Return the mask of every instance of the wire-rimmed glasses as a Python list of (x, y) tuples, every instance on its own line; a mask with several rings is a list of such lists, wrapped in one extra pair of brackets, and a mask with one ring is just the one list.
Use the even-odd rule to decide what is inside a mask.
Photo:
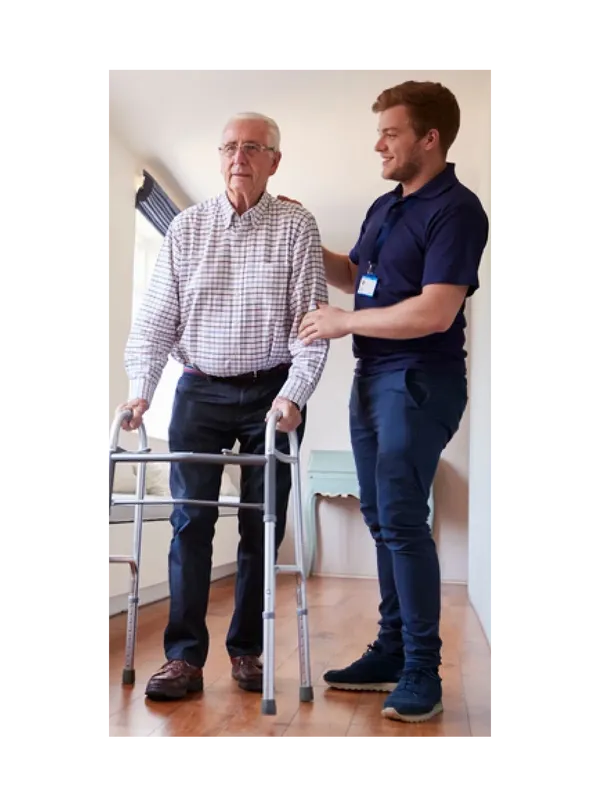
[(253, 158), (259, 154), (269, 150), (274, 153), (276, 148), (262, 144), (258, 144), (255, 142), (244, 142), (240, 145), (235, 142), (229, 142), (219, 147), (219, 153), (226, 158), (233, 158), (240, 148), (246, 157)]

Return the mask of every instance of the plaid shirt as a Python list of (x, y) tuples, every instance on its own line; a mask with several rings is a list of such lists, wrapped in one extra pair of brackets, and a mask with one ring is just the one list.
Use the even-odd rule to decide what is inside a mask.
[(325, 364), (330, 342), (321, 339), (307, 346), (297, 339), (299, 325), (304, 314), (319, 302), (328, 302), (319, 231), (312, 215), (299, 205), (277, 200), (265, 191), (258, 203), (240, 217), (224, 194), (186, 209), (174, 219), (167, 232), (146, 294), (130, 334), (125, 351), (125, 364), (130, 383), (130, 397), (151, 400), (169, 356), (180, 362), (214, 376), (233, 376), (292, 362), (288, 377), (279, 394), (303, 407), (316, 387)]

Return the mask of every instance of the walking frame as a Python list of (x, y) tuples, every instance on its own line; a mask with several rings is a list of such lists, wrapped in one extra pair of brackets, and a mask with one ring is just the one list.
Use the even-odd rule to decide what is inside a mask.
[[(133, 684), (135, 680), (134, 657), (137, 629), (139, 597), (139, 583), (144, 505), (195, 505), (233, 507), (262, 510), (264, 526), (263, 686), (261, 712), (265, 715), (277, 714), (274, 692), (274, 636), (276, 573), (294, 573), (296, 577), (299, 666), (300, 679), (299, 700), (310, 703), (314, 697), (311, 679), (306, 591), (306, 577), (304, 531), (301, 504), (299, 450), (296, 431), (288, 433), (290, 455), (277, 450), (275, 446), (276, 424), (283, 414), (278, 410), (270, 412), (266, 421), (265, 454), (236, 454), (229, 450), (223, 450), (222, 455), (190, 452), (151, 453), (143, 422), (138, 430), (139, 446), (138, 451), (127, 451), (117, 445), (122, 423), (132, 417), (131, 410), (124, 410), (116, 414), (111, 428), (109, 450), (109, 508), (114, 505), (134, 505), (132, 555), (109, 555), (109, 562), (128, 564), (131, 571), (131, 587), (128, 600), (125, 661), (122, 677), (122, 684)], [(264, 467), (264, 503), (245, 503), (232, 500), (209, 501), (176, 498), (146, 499), (146, 466), (147, 462), (175, 462), (216, 464), (255, 465)], [(290, 466), (295, 548), (295, 565), (276, 565), (275, 560), (276, 478), (277, 461)], [(115, 465), (120, 462), (134, 462), (140, 464), (137, 475), (135, 500), (113, 498)]]

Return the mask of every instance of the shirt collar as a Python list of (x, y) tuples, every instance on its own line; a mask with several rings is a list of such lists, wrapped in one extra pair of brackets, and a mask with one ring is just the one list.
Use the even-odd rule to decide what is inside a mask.
[[(431, 199), (440, 195), (458, 182), (455, 173), (455, 164), (449, 162), (441, 172), (416, 191), (407, 196), (410, 197), (418, 197), (424, 199)], [(400, 183), (394, 190), (394, 194), (401, 198), (403, 195), (402, 185)]]
[[(271, 195), (265, 190), (258, 202), (244, 213), (240, 217), (244, 219), (249, 219), (253, 227), (257, 226), (261, 221), (265, 215), (273, 199)], [(226, 229), (230, 228), (233, 223), (234, 218), (239, 216), (230, 201), (226, 193), (224, 192), (218, 196), (218, 203), (222, 218)]]

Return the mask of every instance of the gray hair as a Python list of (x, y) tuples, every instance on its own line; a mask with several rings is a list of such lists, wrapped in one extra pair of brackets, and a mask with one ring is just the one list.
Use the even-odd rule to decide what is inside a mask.
[(271, 118), (262, 114), (251, 112), (242, 112), (235, 115), (228, 120), (223, 130), (227, 128), (231, 122), (238, 120), (255, 120), (265, 122), (268, 128), (270, 144), (278, 153), (280, 146), (280, 131), (276, 122)]

